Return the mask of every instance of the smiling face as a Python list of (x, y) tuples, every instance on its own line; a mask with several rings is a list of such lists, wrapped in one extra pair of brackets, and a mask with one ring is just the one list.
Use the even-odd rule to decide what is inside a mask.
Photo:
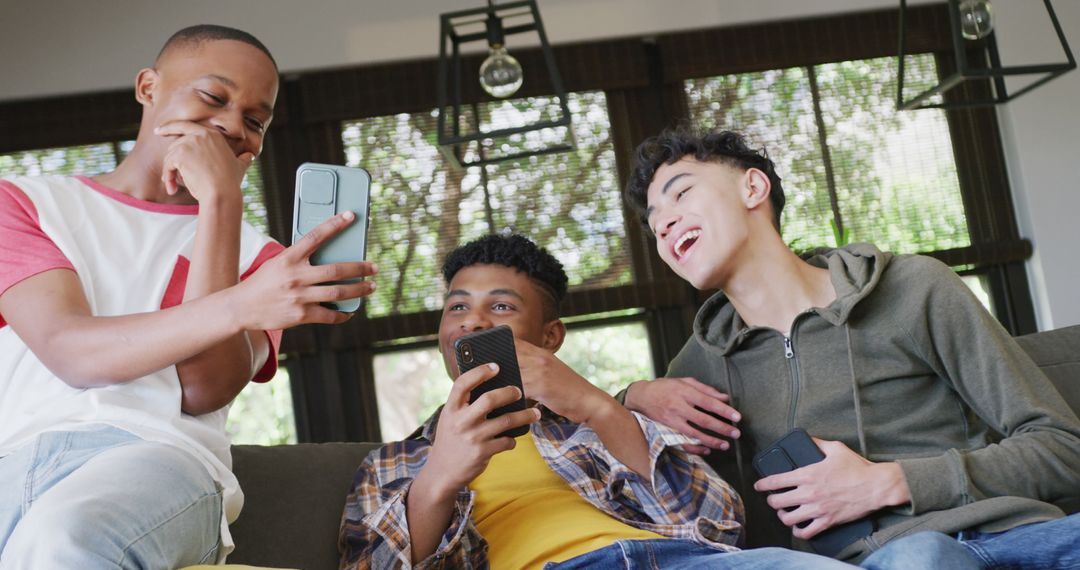
[(153, 68), (140, 71), (136, 81), (136, 98), (145, 106), (139, 144), (153, 147), (155, 157), (163, 155), (171, 140), (151, 134), (153, 129), (167, 122), (177, 120), (191, 121), (222, 132), (236, 156), (248, 152), (257, 155), (261, 151), (265, 132), (271, 120), (278, 89), (277, 68), (267, 55), (254, 46), (239, 41), (226, 39), (194, 42), (169, 48), (161, 55)]
[(560, 320), (546, 320), (544, 292), (524, 273), (514, 268), (492, 264), (478, 264), (462, 268), (454, 276), (449, 284), (439, 329), (439, 347), (448, 373), (453, 380), (459, 376), (454, 355), (454, 341), (467, 334), (505, 324), (511, 327), (514, 337), (554, 352), (561, 344), (564, 332)]
[(761, 215), (770, 215), (762, 201), (768, 197), (768, 178), (758, 169), (741, 170), (719, 162), (700, 162), (688, 156), (672, 164), (664, 164), (657, 169), (647, 192), (647, 222), (656, 239), (657, 250), (662, 260), (677, 274), (700, 290), (720, 288), (734, 269), (738, 257), (756, 227), (760, 227)]

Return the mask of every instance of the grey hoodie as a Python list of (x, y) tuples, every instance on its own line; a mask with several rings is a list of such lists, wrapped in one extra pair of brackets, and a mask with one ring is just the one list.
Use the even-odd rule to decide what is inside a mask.
[[(837, 557), (856, 562), (889, 540), (927, 529), (951, 533), (970, 528), (991, 533), (1064, 515), (1049, 502), (1080, 495), (1080, 422), (1039, 369), (948, 267), (930, 257), (886, 254), (867, 244), (854, 244), (843, 249), (822, 252), (807, 261), (828, 269), (838, 298), (827, 307), (807, 310), (795, 319), (788, 339), (772, 328), (746, 326), (722, 292), (709, 299), (696, 316), (693, 336), (670, 365), (668, 376), (692, 376), (731, 395), (733, 406), (742, 413), (741, 436), (734, 453), (714, 452), (712, 462), (736, 462), (743, 494), (755, 494), (749, 458), (796, 426), (822, 439), (838, 440), (873, 462), (896, 461), (901, 466), (912, 495), (911, 504), (875, 514), (878, 529), (870, 538), (855, 542)], [(757, 496), (758, 516), (747, 515), (751, 534), (761, 526), (779, 525), (774, 513), (762, 513), (763, 498)], [(731, 473), (730, 466), (716, 465), (721, 473)]]

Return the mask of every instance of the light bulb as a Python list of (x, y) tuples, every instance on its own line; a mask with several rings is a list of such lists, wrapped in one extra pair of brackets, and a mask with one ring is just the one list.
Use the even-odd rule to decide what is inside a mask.
[(523, 72), (520, 63), (508, 53), (504, 46), (499, 43), (491, 46), (489, 55), (480, 66), (480, 84), (486, 92), (495, 97), (504, 98), (513, 94), (521, 87), (523, 80)]
[(961, 34), (964, 39), (973, 40), (984, 38), (993, 31), (993, 20), (990, 0), (963, 0), (959, 6)]

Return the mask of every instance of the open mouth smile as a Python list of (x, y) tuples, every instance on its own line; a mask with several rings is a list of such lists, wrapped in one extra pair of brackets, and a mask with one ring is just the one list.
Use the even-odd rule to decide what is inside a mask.
[(701, 229), (693, 229), (683, 234), (676, 242), (673, 248), (673, 252), (677, 260), (682, 261), (693, 247), (701, 235)]

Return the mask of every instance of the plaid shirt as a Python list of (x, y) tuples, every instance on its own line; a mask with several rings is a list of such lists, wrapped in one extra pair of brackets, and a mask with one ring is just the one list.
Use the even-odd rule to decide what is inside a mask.
[[(734, 550), (742, 528), (743, 506), (737, 493), (698, 457), (673, 447), (694, 441), (641, 415), (634, 413), (650, 447), (651, 484), (613, 456), (592, 429), (542, 409), (542, 419), (531, 426), (532, 439), (547, 465), (593, 506), (627, 525), (673, 538), (690, 540), (722, 550)], [(441, 408), (406, 440), (390, 443), (370, 453), (358, 470), (344, 510), (339, 536), (342, 568), (411, 568), (411, 546), (406, 514), (406, 495), (414, 478), (426, 463)], [(487, 545), (471, 517), (474, 493), (466, 488), (459, 491), (452, 519), (436, 551), (415, 568), (488, 568)]]

